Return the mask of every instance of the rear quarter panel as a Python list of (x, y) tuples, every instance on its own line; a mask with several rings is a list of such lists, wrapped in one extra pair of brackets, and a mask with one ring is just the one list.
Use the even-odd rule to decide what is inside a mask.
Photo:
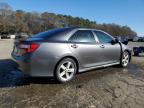
[(41, 43), (40, 46), (32, 56), (31, 58), (31, 62), (32, 74), (35, 74), (35, 76), (51, 76), (55, 75), (53, 73), (55, 72), (53, 72), (55, 68), (57, 62), (62, 58), (66, 56), (71, 56), (71, 53), (66, 43), (59, 43), (47, 42), (43, 42), (45, 43)]

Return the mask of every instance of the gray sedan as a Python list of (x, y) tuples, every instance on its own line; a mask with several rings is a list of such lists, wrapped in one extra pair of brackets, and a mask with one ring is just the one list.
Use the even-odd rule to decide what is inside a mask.
[(126, 67), (129, 63), (131, 59), (131, 49), (107, 33), (103, 31), (94, 29), (78, 28), (61, 28), (57, 29), (54, 29), (44, 32), (35, 35), (27, 38), (23, 38), (16, 40), (15, 40), (13, 49), (12, 56), (14, 59), (19, 65), (19, 69), (20, 69), (31, 76), (36, 77), (46, 77), (50, 76), (51, 77), (55, 77), (57, 81), (61, 82), (59, 83), (64, 83), (73, 79), (76, 73), (81, 72), (82, 72), (94, 69), (101, 67), (105, 67), (115, 65), (119, 65), (122, 67)]

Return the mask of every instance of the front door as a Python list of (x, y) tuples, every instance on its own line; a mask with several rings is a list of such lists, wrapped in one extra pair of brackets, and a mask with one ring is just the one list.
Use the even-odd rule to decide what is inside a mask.
[(113, 39), (111, 36), (101, 31), (94, 31), (99, 41), (99, 46), (101, 49), (101, 56), (102, 54), (101, 58), (102, 64), (106, 64), (111, 63), (119, 62), (121, 54), (121, 48), (119, 43), (113, 44), (111, 44), (111, 42)]

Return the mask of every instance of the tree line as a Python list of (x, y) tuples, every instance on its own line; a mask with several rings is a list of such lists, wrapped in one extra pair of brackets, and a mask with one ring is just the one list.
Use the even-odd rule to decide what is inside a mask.
[(93, 28), (103, 30), (114, 36), (126, 36), (133, 37), (137, 35), (135, 31), (133, 31), (130, 27), (126, 26), (122, 26), (117, 24), (111, 23), (113, 24), (99, 24), (94, 21), (90, 21), (89, 19), (85, 19), (80, 17), (73, 17), (69, 15), (65, 15), (52, 13), (46, 12), (41, 13), (35, 12), (26, 12), (22, 10), (18, 10), (14, 11), (13, 10), (7, 3), (0, 3), (0, 32), (6, 32), (14, 34), (15, 33), (21, 33), (23, 32), (29, 34), (33, 34), (55, 28), (68, 27), (78, 27)]

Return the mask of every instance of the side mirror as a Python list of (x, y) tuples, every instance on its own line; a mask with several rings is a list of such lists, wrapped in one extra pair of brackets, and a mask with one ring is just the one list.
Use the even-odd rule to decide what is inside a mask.
[(119, 41), (116, 37), (115, 39), (111, 41), (112, 46), (113, 45), (119, 43)]

